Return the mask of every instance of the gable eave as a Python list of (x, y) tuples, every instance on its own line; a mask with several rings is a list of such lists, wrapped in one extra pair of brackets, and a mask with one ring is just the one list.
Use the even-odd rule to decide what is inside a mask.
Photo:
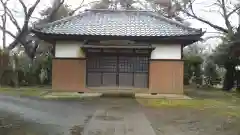
[(52, 34), (42, 33), (37, 31), (33, 31), (40, 39), (48, 41), (64, 41), (62, 40), (69, 41), (77, 41), (96, 40), (126, 40), (141, 41), (153, 43), (168, 43), (166, 44), (180, 43), (186, 45), (199, 41), (204, 33), (197, 33), (193, 35), (188, 35), (170, 36), (119, 36), (101, 35), (75, 35), (57, 34)]

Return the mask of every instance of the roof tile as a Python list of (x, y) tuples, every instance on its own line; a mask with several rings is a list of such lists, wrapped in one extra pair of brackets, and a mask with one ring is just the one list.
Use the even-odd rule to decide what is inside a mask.
[(123, 11), (101, 10), (90, 10), (76, 16), (65, 18), (61, 20), (42, 26), (35, 27), (39, 32), (44, 33), (50, 34), (77, 35), (93, 35), (116, 36), (174, 36), (191, 35), (200, 34), (201, 30), (194, 29), (183, 25), (178, 22), (169, 19), (159, 15), (157, 13), (144, 11)]

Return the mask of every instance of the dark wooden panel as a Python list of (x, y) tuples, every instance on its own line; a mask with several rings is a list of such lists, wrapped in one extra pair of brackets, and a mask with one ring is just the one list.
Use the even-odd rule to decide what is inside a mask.
[(133, 87), (133, 73), (119, 73), (119, 86), (128, 87)]
[(89, 57), (87, 61), (87, 64), (88, 72), (116, 72), (117, 70), (117, 56), (92, 56), (94, 57)]
[(117, 56), (101, 56), (103, 57), (99, 57), (100, 61), (100, 68), (101, 72), (111, 72), (116, 73), (117, 71)]
[(106, 86), (117, 86), (117, 77), (116, 79), (117, 73), (102, 73), (103, 85)]
[[(92, 49), (92, 53), (87, 54), (88, 58), (87, 63), (87, 71), (88, 85), (110, 86), (131, 87), (145, 88), (148, 87), (148, 81), (149, 59), (149, 55), (145, 55), (148, 51), (140, 50), (124, 50), (104, 49), (106, 50), (101, 49), (101, 51), (93, 50)], [(91, 73), (95, 73), (97, 80), (96, 82), (91, 82), (95, 80), (95, 79)], [(128, 54), (126, 53), (120, 53), (121, 51), (124, 52), (128, 52)]]
[(128, 73), (134, 72), (134, 57), (120, 56), (119, 57), (118, 65), (119, 67), (118, 66), (120, 74), (121, 72), (125, 73), (123, 72)]
[(101, 73), (88, 73), (87, 76), (87, 82), (88, 86), (92, 86), (92, 87), (96, 86), (100, 86), (101, 84)]
[(141, 88), (147, 88), (148, 86), (148, 73), (134, 73), (134, 87)]
[(138, 56), (136, 58), (135, 56), (134, 65), (134, 72), (141, 73), (147, 73), (148, 72), (149, 64), (149, 58), (148, 57)]

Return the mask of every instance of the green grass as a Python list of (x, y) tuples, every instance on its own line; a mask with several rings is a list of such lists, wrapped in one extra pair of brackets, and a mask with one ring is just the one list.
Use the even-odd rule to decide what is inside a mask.
[(193, 99), (191, 100), (187, 100), (167, 99), (137, 99), (137, 100), (141, 105), (149, 107), (160, 108), (167, 108), (165, 107), (172, 108), (183, 108), (181, 109), (188, 108), (202, 110), (209, 110), (213, 111), (218, 114), (223, 115), (235, 117), (240, 117), (240, 104), (239, 106), (240, 101), (240, 97), (238, 94), (234, 93), (225, 92), (218, 90), (207, 90), (191, 89), (187, 89), (185, 93)]
[(82, 95), (76, 92), (65, 92), (48, 89), (43, 87), (44, 88), (38, 87), (27, 87), (23, 88), (0, 88), (0, 94), (3, 94), (13, 96), (37, 97), (42, 99), (65, 100), (74, 100), (91, 99), (96, 97), (100, 97), (98, 95), (90, 94), (86, 95)]
[(137, 101), (143, 105), (153, 107), (182, 107), (199, 108), (212, 108), (218, 106), (224, 106), (226, 103), (219, 101), (206, 99), (206, 100), (195, 99), (189, 100), (170, 99), (137, 99)]
[(174, 100), (162, 99), (137, 99), (138, 102), (142, 105), (147, 107), (162, 108), (182, 108), (182, 109), (186, 108), (197, 109), (200, 111), (209, 110), (213, 111), (218, 114), (227, 116), (236, 117), (240, 117), (240, 106), (225, 101), (221, 101), (212, 99), (202, 99), (182, 100), (178, 100), (172, 99)]
[(24, 96), (37, 97), (41, 97), (39, 96), (43, 95), (49, 91), (39, 88), (0, 88), (0, 94), (2, 94), (14, 96)]

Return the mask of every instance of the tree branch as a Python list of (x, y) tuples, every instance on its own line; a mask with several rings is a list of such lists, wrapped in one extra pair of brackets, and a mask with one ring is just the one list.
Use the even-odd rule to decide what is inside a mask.
[(234, 13), (239, 10), (240, 10), (240, 6), (237, 7), (227, 14), (228, 19), (233, 13)]
[(3, 31), (4, 31), (13, 38), (15, 39), (16, 37), (14, 34), (9, 31), (5, 29), (1, 26), (0, 25), (0, 29)]
[[(190, 0), (189, 3), (188, 8), (184, 7), (179, 9), (181, 10), (179, 11), (181, 11), (188, 16), (193, 18), (210, 26), (217, 30), (222, 32), (227, 33), (229, 32), (228, 29), (226, 29), (220, 26), (214, 24), (209, 21), (202, 18), (196, 15), (193, 9), (193, 1)], [(191, 13), (190, 13), (186, 10), (190, 9)]]
[(43, 18), (32, 16), (31, 18), (40, 20), (41, 19)]
[(49, 20), (53, 20), (51, 19), (53, 18), (55, 14), (64, 3), (65, 0), (61, 0), (59, 4), (58, 4), (56, 8), (54, 8), (50, 14), (49, 19)]
[(194, 16), (196, 16), (196, 15), (193, 9), (193, 2), (195, 2), (190, 0), (190, 2), (189, 6), (191, 11)]
[(228, 30), (228, 33), (230, 37), (233, 36), (234, 33), (232, 28), (231, 24), (227, 15), (226, 7), (225, 0), (220, 0), (222, 1), (218, 0), (220, 5), (222, 5), (220, 7), (222, 8), (224, 21), (225, 21), (225, 24)]
[(79, 7), (76, 8), (71, 12), (68, 14), (72, 15), (83, 6), (81, 5), (83, 4), (85, 0), (82, 0), (82, 1), (79, 6)]
[(215, 29), (216, 29), (225, 33), (228, 33), (228, 30), (224, 28), (219, 26), (212, 23), (197, 16), (195, 16), (191, 14), (186, 11), (183, 10), (184, 13), (189, 16), (193, 18), (206, 24), (207, 24)]
[(217, 39), (224, 37), (220, 35), (219, 36), (215, 35), (217, 36), (209, 36), (203, 39), (206, 40), (212, 39), (219, 38)]
[(24, 11), (25, 16), (26, 18), (26, 16), (28, 12), (27, 13), (27, 8), (25, 4), (22, 0), (18, 0), (22, 6)]
[(82, 5), (84, 3), (82, 2), (80, 6), (76, 8), (69, 13), (70, 17), (72, 15), (77, 11), (83, 7), (88, 6), (90, 4), (96, 3), (100, 1), (93, 1), (91, 2), (90, 2), (86, 4)]
[(16, 47), (14, 46), (17, 46), (19, 42), (24, 45), (25, 45), (24, 42), (26, 39), (23, 38), (27, 38), (26, 37), (29, 32), (29, 28), (28, 27), (29, 21), (33, 13), (33, 12), (38, 4), (39, 4), (40, 0), (36, 0), (36, 1), (29, 9), (28, 11), (27, 8), (23, 1), (21, 0), (18, 1), (21, 3), (21, 4), (24, 10), (25, 16), (23, 27), (22, 26), (21, 30), (16, 36), (15, 40), (9, 45), (8, 49), (12, 49)]
[(3, 7), (3, 12), (4, 12), (2, 16), (1, 15), (2, 24), (2, 28), (1, 26), (2, 30), (2, 43), (4, 50), (6, 47), (6, 32), (7, 34), (6, 30), (7, 16), (7, 4), (9, 0), (6, 0), (5, 2), (2, 0), (0, 1)]
[(19, 33), (21, 30), (21, 29), (16, 19), (13, 15), (11, 11), (10, 12), (9, 8), (6, 7), (7, 13), (8, 16), (12, 23), (14, 24), (18, 31)]
[[(40, 0), (38, 0), (34, 3), (35, 4), (31, 6), (33, 7), (30, 7), (27, 13), (27, 16), (28, 22), (30, 18), (37, 5), (39, 4)], [(22, 0), (20, 0), (20, 1), (21, 1)]]

